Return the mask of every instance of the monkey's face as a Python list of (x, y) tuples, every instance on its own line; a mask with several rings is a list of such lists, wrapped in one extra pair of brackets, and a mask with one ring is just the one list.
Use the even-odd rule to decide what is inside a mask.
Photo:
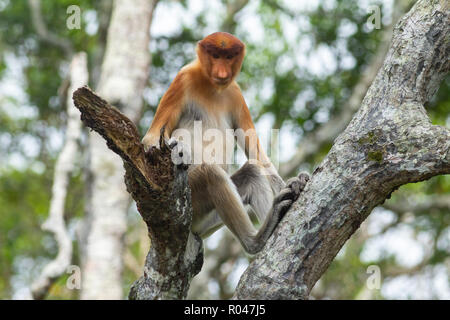
[(241, 67), (245, 51), (245, 45), (237, 38), (227, 33), (218, 32), (210, 35), (201, 41), (199, 42), (198, 51), (199, 58), (203, 69), (205, 73), (212, 83), (214, 85), (221, 88), (228, 86), (232, 82), (239, 72)]
[(234, 60), (231, 55), (227, 57), (220, 56), (216, 54), (210, 54), (211, 73), (210, 74), (211, 79), (216, 85), (221, 86), (227, 86), (231, 81), (234, 77), (233, 66)]

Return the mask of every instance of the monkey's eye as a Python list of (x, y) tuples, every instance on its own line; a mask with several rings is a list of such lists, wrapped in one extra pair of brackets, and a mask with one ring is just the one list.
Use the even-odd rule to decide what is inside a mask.
[(233, 55), (228, 55), (226, 58), (229, 60), (233, 58)]
[(219, 55), (218, 54), (214, 54), (212, 55), (214, 59), (218, 59), (219, 57)]

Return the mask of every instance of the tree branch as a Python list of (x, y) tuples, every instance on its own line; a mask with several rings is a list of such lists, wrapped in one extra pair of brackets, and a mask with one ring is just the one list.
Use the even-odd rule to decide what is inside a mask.
[(316, 130), (306, 135), (301, 141), (294, 155), (291, 159), (280, 165), (280, 175), (286, 177), (294, 175), (302, 163), (308, 158), (316, 154), (325, 145), (332, 142), (346, 127), (360, 106), (365, 95), (383, 63), (389, 46), (395, 24), (398, 20), (406, 11), (406, 6), (411, 2), (406, 0), (407, 4), (402, 1), (396, 1), (391, 24), (383, 31), (382, 40), (376, 52), (363, 72), (360, 80), (354, 87), (351, 96), (345, 105), (341, 108), (339, 113), (334, 115), (332, 119)]
[(395, 189), (406, 183), (422, 181), (436, 175), (450, 173), (450, 131), (443, 127), (431, 125), (423, 106), (431, 98), (450, 69), (450, 12), (448, 2), (436, 0), (421, 0), (416, 3), (395, 28), (392, 43), (385, 62), (363, 100), (362, 105), (346, 129), (336, 140), (328, 155), (315, 171), (305, 189), (268, 242), (265, 248), (250, 265), (240, 280), (235, 297), (242, 299), (307, 299), (311, 288), (325, 271), (343, 245), (376, 206), (383, 203)]
[(400, 214), (409, 213), (418, 214), (433, 211), (441, 210), (445, 212), (450, 212), (450, 198), (446, 195), (429, 195), (424, 198), (407, 197), (403, 197), (391, 203), (391, 201), (383, 204), (384, 208), (395, 212)]
[(55, 34), (49, 31), (46, 25), (42, 16), (41, 7), (41, 0), (28, 0), (28, 4), (30, 8), (31, 14), (31, 18), (32, 22), (37, 34), (41, 40), (60, 48), (64, 51), (65, 55), (70, 58), (72, 56), (74, 49), (73, 51), (72, 43), (67, 39), (62, 38)]
[(179, 299), (185, 297), (192, 277), (200, 271), (203, 260), (202, 241), (190, 232), (192, 213), (191, 201), (186, 168), (182, 166), (175, 166), (171, 159), (171, 151), (164, 142), (160, 140), (161, 150), (155, 149), (151, 152), (146, 154), (140, 141), (140, 137), (137, 129), (133, 122), (86, 87), (77, 90), (73, 96), (75, 104), (82, 114), (81, 119), (89, 127), (97, 132), (106, 140), (108, 147), (120, 156), (124, 163), (125, 171), (125, 181), (128, 191), (136, 202), (138, 210), (147, 225), (151, 242), (151, 248), (146, 260), (143, 277), (134, 283), (129, 294), (130, 299)]
[(236, 15), (248, 4), (249, 0), (236, 0), (232, 1), (228, 1), (226, 5), (226, 11), (227, 13), (221, 27), (221, 30), (231, 33), (233, 33), (236, 28), (237, 23), (235, 19), (236, 19)]

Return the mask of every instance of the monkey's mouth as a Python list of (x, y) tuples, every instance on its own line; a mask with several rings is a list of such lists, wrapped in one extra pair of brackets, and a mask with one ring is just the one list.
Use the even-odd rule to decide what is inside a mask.
[(230, 79), (229, 78), (225, 79), (217, 78), (213, 78), (214, 83), (221, 86), (226, 85), (228, 84)]

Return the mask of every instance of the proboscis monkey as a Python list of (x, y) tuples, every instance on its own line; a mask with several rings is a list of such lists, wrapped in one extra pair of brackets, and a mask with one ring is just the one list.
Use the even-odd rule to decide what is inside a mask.
[[(303, 189), (309, 177), (305, 173), (284, 183), (261, 147), (248, 108), (238, 85), (234, 80), (240, 71), (245, 53), (245, 45), (233, 35), (221, 31), (210, 35), (197, 43), (197, 59), (180, 70), (161, 100), (151, 126), (142, 141), (147, 151), (154, 147), (159, 147), (160, 132), (163, 127), (165, 138), (173, 148), (178, 148), (185, 162), (189, 162), (188, 179), (191, 188), (193, 211), (192, 231), (203, 238), (211, 234), (225, 224), (239, 240), (246, 251), (252, 254), (260, 251), (287, 210)], [(232, 177), (228, 173), (229, 156), (235, 149), (228, 147), (236, 139), (239, 146), (244, 150), (248, 160)], [(246, 203), (251, 206), (262, 225), (259, 230), (255, 229), (245, 209)], [(212, 151), (213, 157), (205, 157), (205, 150)], [(205, 134), (215, 128), (213, 136)]]

